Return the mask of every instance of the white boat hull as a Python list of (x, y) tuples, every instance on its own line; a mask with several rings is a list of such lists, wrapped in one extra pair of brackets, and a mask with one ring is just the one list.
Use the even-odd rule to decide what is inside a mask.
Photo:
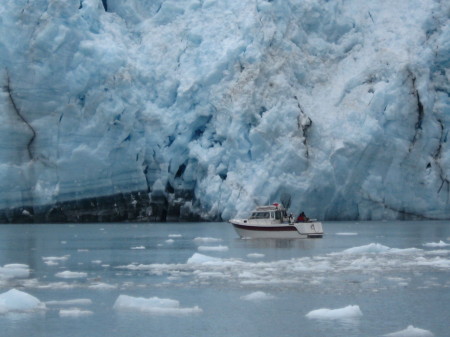
[(290, 223), (267, 224), (263, 222), (256, 223), (241, 219), (233, 219), (228, 222), (233, 224), (234, 229), (241, 238), (262, 238), (285, 239), (321, 238), (323, 235), (323, 231), (321, 222), (305, 222), (288, 224)]

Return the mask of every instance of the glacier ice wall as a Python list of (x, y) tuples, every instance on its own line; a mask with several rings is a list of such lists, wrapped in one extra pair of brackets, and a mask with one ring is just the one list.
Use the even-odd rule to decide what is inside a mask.
[(290, 198), (292, 212), (302, 211), (318, 219), (450, 219), (450, 151), (447, 139), (450, 122), (450, 3), (437, 0), (388, 1), (262, 0), (228, 1), (204, 0), (102, 0), (4, 0), (0, 9), (0, 119), (0, 221), (61, 221), (186, 218), (223, 219), (246, 214), (253, 206)]

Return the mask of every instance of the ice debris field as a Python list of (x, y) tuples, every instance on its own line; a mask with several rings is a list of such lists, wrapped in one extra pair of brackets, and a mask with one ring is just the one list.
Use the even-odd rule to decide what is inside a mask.
[[(245, 288), (248, 294), (235, 299), (246, 302), (268, 302), (276, 300), (278, 291), (301, 286), (302, 292), (322, 284), (322, 292), (330, 291), (344, 293), (352, 291), (348, 283), (341, 281), (348, 277), (354, 279), (357, 274), (361, 289), (373, 292), (380, 292), (398, 287), (414, 286), (417, 290), (436, 287), (450, 289), (450, 279), (440, 283), (431, 275), (436, 271), (450, 273), (450, 244), (444, 241), (423, 243), (423, 248), (412, 248), (400, 249), (388, 247), (377, 243), (353, 247), (337, 252), (311, 257), (294, 258), (286, 260), (260, 261), (266, 256), (257, 252), (247, 254), (246, 258), (215, 257), (203, 254), (204, 247), (223, 255), (228, 253), (221, 239), (209, 237), (198, 237), (193, 240), (200, 252), (194, 252), (185, 262), (141, 264), (133, 262), (113, 267), (98, 260), (91, 260), (92, 264), (102, 268), (111, 269), (117, 277), (125, 273), (142, 273), (155, 279), (152, 290), (155, 295), (164, 287), (176, 287), (187, 288), (197, 286), (208, 287), (223, 284), (230, 288)], [(88, 298), (40, 300), (31, 294), (38, 289), (57, 290), (74, 288), (101, 291), (115, 291), (119, 293), (112, 307), (115, 312), (131, 312), (144, 315), (177, 316), (202, 315), (204, 310), (198, 305), (186, 307), (176, 299), (155, 296), (147, 297), (138, 297), (127, 295), (127, 291), (136, 287), (145, 287), (145, 284), (123, 282), (119, 283), (104, 283), (99, 281), (95, 271), (59, 271), (72, 256), (41, 256), (49, 272), (61, 281), (32, 278), (33, 272), (27, 264), (6, 264), (0, 268), (0, 288), (8, 290), (0, 294), (0, 315), (7, 315), (13, 313), (44, 313), (50, 310), (56, 310), (61, 318), (79, 317), (93, 315), (93, 311), (88, 308), (94, 303)], [(371, 319), (357, 303), (349, 303), (347, 307), (335, 308), (317, 308), (303, 313), (308, 320), (349, 321)], [(429, 331), (410, 325), (404, 329), (386, 334), (391, 337), (424, 337), (435, 336)], [(89, 250), (82, 249), (77, 254), (89, 254)], [(182, 236), (176, 235), (172, 236), (175, 241)], [(421, 275), (420, 281), (416, 279), (415, 275)], [(264, 291), (258, 290), (259, 286), (264, 286)], [(331, 289), (326, 285), (334, 284)], [(147, 249), (144, 245), (138, 249)]]

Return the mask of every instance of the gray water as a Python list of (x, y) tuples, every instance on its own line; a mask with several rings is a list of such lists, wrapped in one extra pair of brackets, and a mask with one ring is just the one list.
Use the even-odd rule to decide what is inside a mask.
[[(411, 325), (441, 337), (450, 336), (450, 245), (450, 222), (324, 222), (325, 237), (320, 239), (286, 240), (241, 240), (228, 223), (101, 224), (51, 225), (0, 225), (0, 267), (15, 263), (26, 264), (30, 270), (29, 277), (0, 278), (0, 295), (14, 288), (34, 296), (46, 305), (46, 309), (35, 312), (6, 311), (0, 314), (0, 336), (65, 336), (121, 336), (243, 336), (247, 337), (282, 336), (380, 336), (404, 330)], [(350, 305), (359, 306), (362, 316), (309, 319), (307, 313), (319, 309), (340, 309)], [(178, 300), (180, 311), (168, 312), (147, 306), (133, 307), (137, 297)], [(120, 295), (132, 296), (130, 308), (113, 306)], [(66, 317), (62, 314), (69, 309), (81, 313)], [(59, 273), (65, 271), (78, 278), (63, 278)], [(217, 242), (206, 242), (205, 238), (215, 238)], [(69, 305), (66, 300), (79, 300)], [(253, 300), (245, 296), (255, 295)]]

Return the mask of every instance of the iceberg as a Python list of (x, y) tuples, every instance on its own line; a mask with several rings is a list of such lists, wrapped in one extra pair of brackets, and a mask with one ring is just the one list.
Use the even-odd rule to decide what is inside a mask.
[(262, 301), (271, 300), (275, 298), (273, 295), (266, 293), (262, 291), (256, 291), (241, 297), (241, 299), (248, 301)]
[(350, 305), (344, 308), (334, 309), (328, 309), (326, 308), (314, 310), (305, 315), (308, 319), (330, 320), (346, 320), (359, 318), (363, 315), (358, 305)]
[(119, 295), (119, 296), (114, 304), (113, 308), (118, 311), (129, 311), (140, 312), (155, 315), (168, 315), (173, 316), (199, 314), (203, 312), (202, 309), (197, 306), (189, 308), (185, 308), (181, 307), (179, 301), (171, 299), (166, 299), (155, 297), (148, 298), (136, 297), (125, 295)]
[(388, 337), (432, 337), (435, 335), (434, 334), (427, 330), (417, 328), (411, 325), (409, 325), (406, 329), (392, 333), (390, 333), (383, 336)]
[(20, 291), (16, 289), (12, 289), (8, 291), (0, 294), (0, 314), (6, 314), (10, 312), (32, 312), (44, 310), (46, 309), (46, 305), (35, 297), (25, 292)]
[(234, 2), (186, 0), (143, 1), (93, 0), (68, 1), (36, 0), (32, 2), (5, 0), (0, 9), (0, 83), (0, 222), (77, 222), (104, 221), (225, 220), (246, 214), (257, 205), (284, 199), (292, 200), (292, 212), (305, 211), (318, 220), (450, 219), (450, 148), (447, 140), (450, 123), (450, 35), (449, 2), (433, 0), (396, 2), (394, 12), (391, 1), (281, 1), (249, 0)]

